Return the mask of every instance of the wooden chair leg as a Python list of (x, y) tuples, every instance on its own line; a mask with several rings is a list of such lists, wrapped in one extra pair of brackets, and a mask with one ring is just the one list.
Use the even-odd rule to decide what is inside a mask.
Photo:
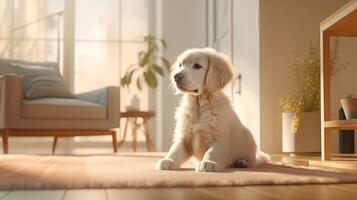
[(113, 150), (115, 152), (117, 152), (117, 138), (116, 131), (114, 131), (112, 132), (112, 136)]
[(9, 149), (8, 144), (9, 130), (3, 130), (2, 133), (3, 151), (4, 154), (8, 154), (8, 147)]
[(52, 148), (52, 154), (55, 154), (55, 150), (57, 145), (58, 139), (57, 135), (56, 137), (55, 135)]

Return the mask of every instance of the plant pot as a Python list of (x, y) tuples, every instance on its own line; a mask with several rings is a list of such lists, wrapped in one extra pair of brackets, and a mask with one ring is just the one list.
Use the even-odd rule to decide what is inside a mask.
[(321, 129), (320, 112), (303, 112), (298, 114), (300, 120), (299, 122), (299, 126), (296, 133), (291, 132), (291, 123), (294, 113), (282, 113), (282, 151), (286, 153), (316, 153), (321, 152)]
[(341, 104), (346, 117), (346, 119), (350, 119), (357, 118), (357, 98), (343, 98), (345, 99), (340, 99)]

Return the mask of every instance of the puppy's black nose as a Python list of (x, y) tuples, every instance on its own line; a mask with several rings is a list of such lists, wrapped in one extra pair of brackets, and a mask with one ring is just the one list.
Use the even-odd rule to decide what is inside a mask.
[(183, 80), (184, 76), (182, 73), (178, 73), (174, 75), (175, 82), (181, 82)]

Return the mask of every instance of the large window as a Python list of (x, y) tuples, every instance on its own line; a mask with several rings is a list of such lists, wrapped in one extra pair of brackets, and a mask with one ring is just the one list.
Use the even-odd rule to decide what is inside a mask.
[(63, 11), (63, 0), (34, 0), (30, 1), (24, 0), (0, 0), (0, 58), (9, 58), (33, 61), (47, 61), (58, 62), (58, 56), (61, 56), (58, 39), (59, 28), (61, 27), (61, 11)]
[[(73, 76), (75, 92), (82, 92), (110, 85), (119, 85), (121, 76), (128, 66), (136, 62), (138, 53), (145, 48), (143, 37), (149, 34), (149, 16), (150, 0), (74, 0), (74, 13), (73, 17), (74, 25), (74, 72)], [(64, 20), (61, 12), (65, 12), (66, 2), (72, 0), (0, 0), (0, 58), (9, 58), (33, 61), (50, 61), (63, 63), (63, 42)], [(141, 97), (141, 109), (148, 109), (148, 88), (144, 87), (142, 91), (138, 91), (135, 86), (121, 92), (121, 111), (125, 109), (134, 93)], [(60, 31), (60, 37), (57, 36)]]
[[(104, 0), (100, 1), (94, 0), (76, 0), (75, 8), (75, 91), (78, 92), (86, 91), (91, 89), (108, 85), (118, 85), (120, 81), (120, 74), (124, 73), (126, 68), (137, 61), (138, 53), (145, 49), (146, 45), (143, 41), (143, 37), (149, 34), (149, 0)], [(141, 109), (148, 109), (148, 88), (144, 88), (143, 91), (138, 91), (135, 86), (129, 89), (121, 91), (121, 109), (125, 111), (125, 107), (129, 104), (132, 95), (139, 94), (141, 98)]]
[[(31, 61), (44, 61), (59, 62), (61, 71), (66, 70), (62, 63), (68, 63), (63, 56), (65, 52), (73, 52), (73, 66), (70, 75), (74, 83), (74, 92), (79, 93), (110, 85), (119, 86), (121, 76), (130, 65), (137, 62), (138, 53), (146, 48), (143, 38), (150, 33), (150, 4), (151, 0), (34, 0), (0, 0), (0, 58), (7, 58)], [(136, 88), (136, 84), (128, 89), (121, 89), (120, 104), (122, 112), (129, 103), (133, 95), (139, 95), (141, 100), (140, 109), (148, 111), (149, 103), (149, 89), (144, 86), (141, 92)], [(66, 40), (64, 32), (67, 28), (64, 17), (66, 12), (69, 4), (73, 15), (68, 15), (74, 24), (70, 31), (74, 33), (74, 48), (69, 51), (62, 46)], [(97, 137), (89, 140), (98, 141)]]

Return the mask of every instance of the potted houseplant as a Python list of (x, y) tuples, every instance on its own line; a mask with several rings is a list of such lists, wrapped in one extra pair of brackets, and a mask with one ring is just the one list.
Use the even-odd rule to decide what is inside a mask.
[[(160, 52), (162, 52), (167, 46), (166, 42), (162, 39), (149, 35), (144, 37), (144, 41), (147, 45), (145, 50), (138, 53), (138, 57), (137, 62), (129, 66), (121, 78), (120, 82), (122, 87), (128, 89), (130, 85), (134, 82), (136, 83), (136, 87), (141, 91), (144, 83), (150, 88), (155, 89), (158, 84), (158, 76), (164, 76), (166, 72), (169, 73), (170, 69), (170, 64), (166, 58), (160, 56)], [(139, 108), (140, 100), (137, 95), (134, 95), (131, 102), (131, 105), (127, 106), (127, 110), (136, 110)]]
[[(281, 104), (283, 112), (282, 117), (282, 151), (292, 153), (315, 153), (320, 152), (320, 90), (320, 52), (318, 47), (311, 44), (306, 57), (296, 57), (292, 70), (292, 76), (295, 83), (295, 90), (293, 94), (282, 99)], [(338, 50), (340, 41), (337, 38), (334, 42), (331, 52), (331, 76), (335, 75), (346, 67), (348, 63), (339, 63)]]

